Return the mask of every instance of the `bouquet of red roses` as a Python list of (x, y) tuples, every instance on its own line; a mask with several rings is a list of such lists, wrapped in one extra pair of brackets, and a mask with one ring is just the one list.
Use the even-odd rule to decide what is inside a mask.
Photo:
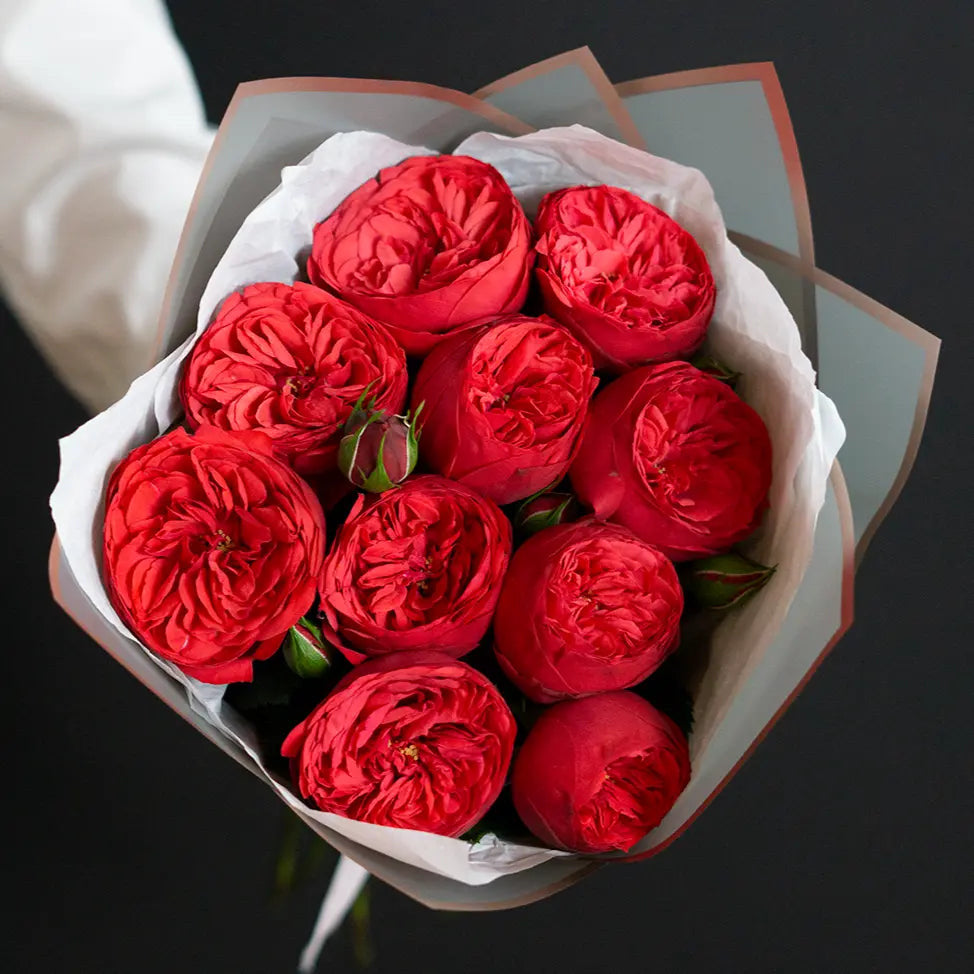
[[(376, 97), (375, 83), (327, 82), (270, 86), (245, 94), (224, 122), (174, 269), (162, 343), (176, 346), (115, 405), (62, 443), (62, 476), (51, 502), (59, 532), (51, 573), (60, 601), (119, 659), (209, 737), (265, 781), (318, 833), (365, 868), (432, 905), (499, 906), (548, 894), (580, 876), (602, 857), (651, 855), (687, 825), (813, 665), (823, 645), (802, 621), (842, 604), (836, 632), (848, 624), (846, 498), (832, 463), (845, 435), (833, 404), (818, 388), (793, 315), (767, 276), (730, 241), (710, 185), (702, 173), (579, 125), (526, 131), (502, 112), (451, 92), (437, 117), (388, 116), (390, 131), (413, 142), (353, 126), (323, 133), (299, 95)], [(437, 99), (424, 86), (392, 86), (384, 96), (423, 102)], [(621, 102), (611, 101), (610, 134), (626, 135)], [(278, 98), (251, 119), (246, 107)]]

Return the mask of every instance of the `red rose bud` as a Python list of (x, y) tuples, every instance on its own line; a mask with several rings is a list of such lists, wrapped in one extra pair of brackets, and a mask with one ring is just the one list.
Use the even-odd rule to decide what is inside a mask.
[(134, 450), (114, 472), (108, 485), (104, 526), (104, 569), (107, 591), (119, 615), (146, 646), (195, 678), (214, 685), (253, 679), (253, 661), (268, 658), (279, 649), (286, 633), (312, 605), (324, 555), (325, 527), (321, 506), (307, 484), (275, 455), (271, 438), (260, 432), (227, 432), (205, 425), (192, 435), (180, 428)]
[(413, 415), (388, 416), (381, 410), (369, 413), (356, 410), (346, 427), (346, 432), (340, 443), (338, 457), (339, 468), (352, 484), (370, 493), (380, 493), (401, 484), (414, 469), (418, 456), (418, 447), (415, 421), (422, 407), (421, 403)]
[(413, 403), (425, 402), (422, 449), (423, 460), (438, 473), (464, 484), (501, 505), (517, 501), (543, 490), (562, 479), (579, 447), (591, 396), (597, 385), (590, 353), (577, 339), (551, 319), (511, 315), (443, 341), (422, 363), (413, 391)]
[(663, 554), (621, 527), (589, 519), (553, 527), (534, 535), (516, 550), (504, 580), (493, 624), (496, 657), (508, 678), (529, 698), (541, 703), (626, 688), (641, 682), (655, 670), (677, 646), (683, 598), (675, 568)]
[(618, 522), (677, 562), (726, 551), (755, 530), (766, 508), (772, 473), (772, 445), (762, 419), (723, 382), (682, 361), (637, 369), (617, 379), (594, 398), (581, 448), (570, 470), (572, 486), (581, 503), (592, 509), (598, 518)]
[(397, 489), (373, 496), (361, 495), (330, 547), (319, 582), (320, 609), (324, 616), (322, 632), (352, 660), (421, 648), (459, 657), (475, 648), (488, 629), (500, 592), (500, 583), (508, 565), (512, 544), (510, 523), (495, 504), (466, 487), (443, 478), (428, 475), (410, 478)]
[(283, 655), (288, 668), (296, 675), (302, 678), (315, 678), (323, 676), (332, 665), (328, 648), (323, 639), (320, 629), (305, 616), (289, 629), (283, 644)]
[(522, 503), (515, 514), (514, 521), (514, 528), (523, 534), (534, 534), (546, 528), (572, 521), (578, 515), (578, 504), (573, 495), (565, 493), (547, 492), (529, 498)]
[(704, 373), (720, 380), (734, 389), (742, 373), (732, 370), (715, 358), (705, 355), (699, 355), (691, 359), (691, 364)]
[(692, 236), (664, 212), (624, 189), (607, 186), (569, 188), (553, 192), (542, 199), (535, 222), (538, 258), (536, 272), (547, 313), (571, 329), (592, 351), (597, 367), (623, 372), (642, 364), (688, 357), (701, 346), (716, 302), (715, 283), (706, 257)]
[(741, 605), (748, 600), (767, 583), (775, 571), (775, 567), (767, 567), (751, 560), (740, 554), (731, 552), (691, 563), (684, 577), (684, 589), (701, 606), (714, 609), (725, 609)]
[(311, 282), (334, 291), (346, 301), (385, 324), (410, 355), (424, 355), (450, 332), (517, 310), (524, 304), (533, 260), (530, 223), (500, 172), (487, 164), (465, 156), (415, 156), (380, 172), (349, 195), (315, 230), (307, 271)]
[(634, 693), (622, 691), (558, 703), (543, 712), (529, 733), (515, 760), (511, 784), (513, 801), (518, 814), (530, 831), (546, 844), (584, 854), (629, 850), (661, 822), (689, 781), (690, 765), (686, 738), (671, 720)]
[(487, 678), (466, 664), (434, 652), (416, 651), (395, 654), (355, 666), (309, 717), (289, 734), (282, 747), (283, 756), (291, 759), (300, 794), (321, 810), (366, 822), (457, 837), (477, 823), (499, 795), (509, 768), (516, 732), (515, 720), (499, 692)]
[(195, 345), (182, 374), (180, 393), (189, 427), (214, 426), (228, 430), (260, 429), (273, 439), (277, 452), (305, 478), (333, 472), (342, 428), (365, 389), (370, 390), (376, 408), (399, 413), (405, 402), (408, 377), (404, 352), (383, 327), (330, 294), (301, 282), (294, 284), (256, 283), (228, 297)]

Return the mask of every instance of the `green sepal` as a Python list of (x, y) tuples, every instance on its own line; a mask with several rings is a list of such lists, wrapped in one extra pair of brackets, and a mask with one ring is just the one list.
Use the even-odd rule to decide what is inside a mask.
[(288, 667), (295, 675), (304, 679), (320, 678), (328, 672), (332, 664), (326, 645), (319, 627), (304, 616), (299, 622), (290, 628), (285, 638), (282, 651), (284, 659)]
[(683, 574), (684, 591), (699, 605), (711, 609), (724, 610), (742, 605), (765, 586), (776, 570), (776, 566), (764, 566), (738, 553), (731, 552), (692, 562)]
[(692, 358), (690, 364), (706, 374), (718, 379), (734, 389), (742, 373), (734, 371), (718, 360), (710, 356), (701, 354)]
[(562, 522), (566, 510), (574, 501), (573, 495), (566, 494), (558, 505), (548, 510), (543, 510), (525, 514), (527, 508), (545, 494), (543, 493), (534, 495), (524, 501), (518, 508), (514, 518), (515, 525), (520, 532), (529, 535), (537, 533), (544, 529), (558, 525)]

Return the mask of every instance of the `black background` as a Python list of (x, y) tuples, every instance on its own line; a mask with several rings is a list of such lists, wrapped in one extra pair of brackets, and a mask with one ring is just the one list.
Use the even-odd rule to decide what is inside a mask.
[[(588, 43), (614, 80), (735, 62), (773, 60), (780, 74), (800, 146), (810, 197), (819, 265), (932, 331), (944, 342), (927, 432), (913, 476), (870, 550), (857, 582), (857, 622), (756, 755), (691, 830), (655, 861), (607, 869), (544, 903), (501, 914), (436, 914), (381, 886), (372, 896), (377, 971), (764, 972), (969, 971), (974, 957), (972, 659), (972, 306), (972, 14), (959, 0), (821, 0), (809, 4), (706, 0), (671, 2), (435, 2), (170, 0), (170, 9), (199, 77), (209, 115), (215, 122), (241, 79), (305, 74), (413, 79), (469, 90), (538, 59)], [(268, 903), (272, 867), (283, 819), (276, 799), (139, 686), (51, 605), (44, 566), (51, 530), (45, 502), (56, 477), (56, 440), (83, 420), (83, 412), (57, 385), (9, 316), (0, 311), (0, 411), (4, 428), (0, 553), (4, 615), (4, 798), (12, 817), (4, 831), (4, 969), (13, 972), (188, 972), (266, 974), (291, 971), (327, 880), (323, 874), (282, 907)], [(331, 946), (323, 971), (351, 969), (352, 951), (343, 932)]]

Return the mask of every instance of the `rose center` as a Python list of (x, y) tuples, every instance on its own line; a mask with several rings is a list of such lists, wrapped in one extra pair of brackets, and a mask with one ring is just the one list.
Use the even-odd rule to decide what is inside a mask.
[(215, 533), (215, 540), (213, 546), (221, 551), (228, 551), (234, 549), (236, 545), (235, 541), (226, 532), (221, 529), (217, 529)]
[(406, 567), (401, 576), (405, 585), (415, 585), (422, 596), (428, 593), (432, 565), (431, 556), (421, 558), (415, 556), (406, 563)]
[(298, 372), (288, 376), (283, 383), (283, 390), (296, 398), (302, 398), (308, 395), (314, 387), (317, 381), (317, 376), (313, 375), (313, 371), (310, 366), (302, 369)]

